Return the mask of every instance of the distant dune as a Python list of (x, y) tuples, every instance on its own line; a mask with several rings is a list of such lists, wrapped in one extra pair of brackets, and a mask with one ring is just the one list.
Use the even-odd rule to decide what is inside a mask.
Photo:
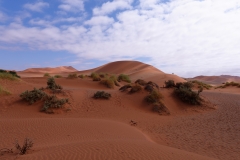
[(219, 76), (198, 76), (193, 78), (187, 79), (190, 80), (197, 80), (210, 84), (221, 84), (227, 82), (240, 82), (240, 77), (236, 76), (226, 75), (221, 75)]
[(58, 73), (71, 72), (75, 72), (79, 70), (77, 70), (71, 66), (59, 66), (61, 67), (50, 68), (52, 67), (40, 68), (30, 68), (23, 71), (21, 72), (25, 72), (32, 73), (30, 72), (35, 73), (37, 72), (42, 73)]

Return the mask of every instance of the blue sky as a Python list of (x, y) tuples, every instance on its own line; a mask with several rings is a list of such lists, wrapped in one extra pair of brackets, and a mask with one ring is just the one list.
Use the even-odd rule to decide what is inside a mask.
[(106, 63), (119, 60), (138, 60), (150, 64), (167, 73), (174, 73), (180, 76), (187, 77), (191, 77), (199, 75), (216, 75), (227, 74), (240, 76), (240, 67), (239, 63), (240, 57), (240, 17), (240, 0), (128, 0), (30, 0), (20, 0), (14, 1), (4, 0), (0, 0), (0, 68), (6, 69), (23, 70), (27, 68), (40, 67), (72, 66), (79, 70), (83, 70), (93, 68)]

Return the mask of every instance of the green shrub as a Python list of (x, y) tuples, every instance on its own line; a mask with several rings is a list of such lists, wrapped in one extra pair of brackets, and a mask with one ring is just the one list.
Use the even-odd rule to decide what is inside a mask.
[(118, 77), (118, 80), (119, 82), (124, 81), (130, 83), (131, 83), (131, 81), (128, 75), (122, 74), (121, 73)]
[(84, 75), (82, 74), (78, 76), (79, 78), (83, 79), (84, 77)]
[(62, 90), (62, 86), (61, 86), (57, 84), (56, 83), (54, 78), (53, 77), (49, 77), (51, 78), (48, 78), (47, 84), (47, 88), (51, 89), (52, 90)]
[(43, 77), (51, 77), (49, 73), (45, 73)]
[(109, 76), (105, 73), (102, 73), (102, 72), (98, 74), (100, 77), (101, 78), (105, 78)]
[(111, 95), (110, 93), (107, 93), (103, 91), (98, 91), (94, 94), (93, 98), (97, 99), (101, 98), (99, 99), (108, 99), (112, 96)]
[(69, 74), (67, 78), (69, 79), (73, 79), (78, 78), (77, 74), (75, 73), (71, 74)]
[(92, 72), (90, 76), (93, 80), (94, 81), (101, 81), (101, 79), (99, 75), (100, 74), (98, 74), (94, 72), (93, 73)]
[(167, 88), (171, 88), (175, 87), (175, 84), (173, 80), (167, 80), (169, 81), (165, 81), (165, 87)]
[(68, 103), (68, 99), (59, 99), (54, 95), (48, 95), (44, 97), (44, 104), (41, 110), (41, 111), (46, 112), (50, 113), (47, 111), (51, 108), (62, 108), (65, 103)]
[(199, 97), (199, 93), (201, 92), (197, 93), (191, 90), (191, 88), (186, 88), (188, 87), (181, 85), (183, 86), (178, 87), (180, 88), (175, 88), (174, 93), (174, 94), (184, 102), (195, 105), (201, 104), (201, 98)]
[(119, 84), (115, 75), (112, 75), (108, 78), (114, 82), (115, 86), (120, 86), (120, 84)]
[(28, 102), (30, 103), (28, 104), (32, 104), (39, 100), (43, 99), (46, 95), (46, 93), (41, 90), (39, 90), (35, 88), (33, 89), (35, 90), (29, 91), (28, 90), (20, 94), (20, 97)]
[(159, 102), (162, 97), (163, 99), (163, 97), (158, 91), (154, 90), (149, 94), (149, 95), (145, 97), (145, 100), (149, 103), (155, 103)]
[(62, 78), (62, 76), (60, 75), (55, 75), (54, 78)]
[(7, 72), (0, 72), (0, 79), (6, 79), (14, 81), (15, 80), (19, 80), (19, 78)]
[(1, 85), (0, 87), (0, 95), (10, 95), (12, 93), (2, 87)]

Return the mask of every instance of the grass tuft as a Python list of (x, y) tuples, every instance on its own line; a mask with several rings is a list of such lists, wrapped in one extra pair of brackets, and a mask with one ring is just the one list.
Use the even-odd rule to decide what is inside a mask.
[(11, 92), (10, 92), (2, 87), (1, 85), (0, 88), (0, 95), (11, 95)]

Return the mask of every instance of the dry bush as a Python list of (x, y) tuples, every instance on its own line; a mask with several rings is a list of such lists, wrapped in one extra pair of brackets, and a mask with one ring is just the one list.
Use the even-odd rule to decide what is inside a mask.
[(165, 81), (165, 87), (167, 88), (171, 88), (175, 87), (175, 84), (173, 80), (167, 80), (169, 81)]
[(174, 93), (174, 94), (184, 102), (195, 105), (197, 105), (201, 104), (201, 98), (199, 97), (199, 93), (202, 92), (202, 89), (199, 90), (198, 93), (197, 93), (193, 91), (192, 90), (192, 89), (187, 87), (187, 86), (182, 85), (178, 88), (175, 88)]
[(130, 88), (132, 88), (132, 85), (131, 84), (127, 84), (127, 85), (122, 86), (119, 90), (123, 92), (129, 89)]
[(11, 92), (10, 92), (6, 89), (1, 86), (0, 87), (0, 95), (11, 95)]
[(26, 152), (32, 148), (33, 146), (33, 141), (31, 139), (27, 138), (25, 138), (23, 145), (24, 146), (20, 146), (17, 140), (16, 140), (15, 144), (15, 148), (19, 151), (19, 153), (23, 155), (27, 153)]
[(195, 80), (189, 82), (192, 82), (193, 84), (197, 84), (199, 89), (200, 88), (202, 87), (208, 90), (211, 88), (212, 88), (212, 86), (208, 84)]
[(51, 77), (49, 73), (45, 73), (43, 77)]
[(99, 75), (100, 74), (98, 74), (94, 72), (93, 73), (92, 72), (90, 76), (93, 80), (94, 81), (101, 81), (101, 79)]
[(156, 103), (160, 101), (160, 99), (164, 98), (163, 97), (161, 93), (155, 90), (153, 90), (149, 95), (145, 97), (145, 100), (149, 103)]
[(108, 87), (109, 88), (114, 88), (114, 81), (110, 79), (103, 79), (105, 80), (101, 80), (100, 83)]
[(28, 102), (30, 103), (28, 104), (32, 104), (39, 100), (43, 99), (46, 95), (46, 93), (41, 90), (34, 88), (34, 90), (30, 91), (28, 91), (28, 90), (20, 94), (20, 97)]
[(60, 75), (55, 75), (54, 78), (62, 78), (62, 76)]
[(109, 99), (111, 96), (111, 94), (103, 91), (98, 91), (94, 94), (93, 98), (97, 99), (101, 98), (99, 99)]
[(134, 85), (132, 86), (130, 91), (129, 92), (129, 93), (133, 93), (138, 92), (142, 90), (142, 87), (141, 86), (136, 84), (137, 85)]
[(159, 102), (154, 104), (152, 110), (154, 112), (156, 112), (160, 114), (161, 115), (169, 115), (170, 113), (170, 112), (166, 106), (160, 101)]
[(73, 79), (78, 78), (78, 77), (76, 73), (71, 73), (73, 74), (69, 74), (67, 78), (69, 79)]
[(83, 79), (84, 77), (84, 75), (82, 74), (78, 76), (79, 78)]
[(147, 84), (147, 82), (141, 79), (139, 79), (135, 81), (135, 84), (138, 84), (142, 86), (146, 86)]
[(62, 108), (65, 103), (68, 103), (68, 99), (59, 99), (54, 95), (49, 95), (45, 96), (44, 100), (44, 104), (41, 110), (42, 111), (48, 113), (53, 113), (48, 111), (50, 110), (48, 109), (55, 108)]
[(0, 72), (0, 79), (5, 79), (15, 81), (15, 80), (19, 80), (19, 78), (7, 72)]

